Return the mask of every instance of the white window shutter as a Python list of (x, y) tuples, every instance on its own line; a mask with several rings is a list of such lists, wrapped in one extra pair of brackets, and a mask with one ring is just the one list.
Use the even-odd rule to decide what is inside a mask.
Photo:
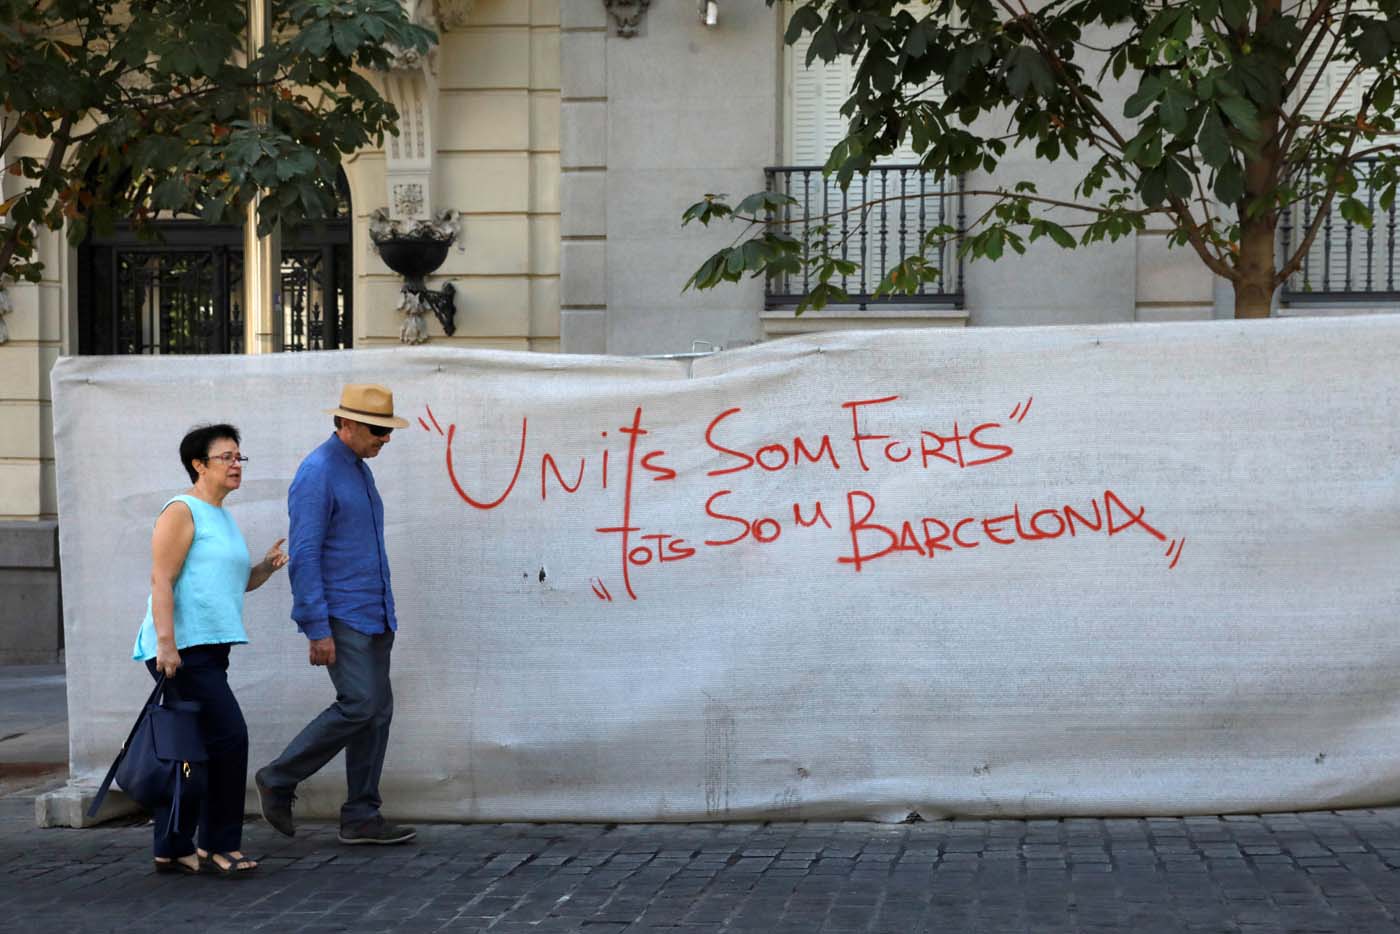
[[(1301, 92), (1305, 92), (1317, 81), (1315, 88), (1304, 103), (1303, 114), (1314, 119), (1322, 118), (1338, 89), (1342, 88), (1354, 63), (1338, 61), (1321, 62), (1315, 59), (1308, 66), (1298, 86)], [(1375, 71), (1367, 69), (1348, 84), (1336, 104), (1331, 107), (1330, 118), (1345, 114), (1355, 115), (1360, 105), (1362, 92), (1377, 78)], [(1319, 71), (1322, 77), (1318, 81)]]
[[(797, 43), (787, 48), (789, 95), (789, 158), (793, 165), (824, 165), (833, 147), (848, 134), (849, 121), (839, 113), (851, 92), (857, 67), (855, 60), (842, 56), (828, 63), (816, 58), (808, 68), (806, 60), (811, 40), (811, 33), (804, 33)], [(913, 164), (917, 159), (907, 137), (893, 154), (878, 160), (880, 165)]]
[(798, 43), (788, 49), (790, 92), (791, 162), (796, 165), (823, 165), (835, 145), (847, 134), (847, 122), (840, 114), (840, 109), (849, 93), (853, 72), (849, 59), (839, 58), (829, 63), (816, 59), (807, 67), (806, 60), (812, 35), (804, 34)]
[[(910, 255), (926, 230), (952, 220), (953, 205), (941, 196), (940, 183), (916, 170), (855, 176), (844, 192), (833, 178), (824, 180), (820, 172), (834, 147), (847, 135), (850, 121), (840, 114), (853, 86), (858, 63), (842, 56), (828, 63), (816, 58), (809, 67), (806, 61), (812, 34), (806, 33), (793, 45), (785, 47), (787, 94), (786, 163), (807, 170), (786, 172), (774, 179), (778, 191), (792, 196), (797, 203), (787, 209), (795, 232), (810, 231), (824, 223), (828, 228), (823, 237), (834, 254), (859, 262), (863, 270), (844, 285), (853, 292), (872, 290), (888, 266)], [(914, 165), (918, 161), (906, 137), (897, 151), (877, 161), (877, 166)], [(854, 210), (868, 198), (884, 202), (866, 212)], [(952, 247), (945, 247), (937, 265), (950, 261)], [(927, 10), (918, 4), (909, 7), (917, 17)], [(786, 283), (784, 288), (799, 288), (802, 283)]]

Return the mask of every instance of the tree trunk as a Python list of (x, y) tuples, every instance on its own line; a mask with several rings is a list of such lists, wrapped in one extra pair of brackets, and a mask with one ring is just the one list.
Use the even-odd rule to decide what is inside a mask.
[(1275, 276), (1275, 215), (1271, 214), (1245, 223), (1242, 227), (1237, 268), (1239, 275), (1235, 282), (1235, 318), (1265, 318), (1270, 316)]
[[(1280, 155), (1278, 140), (1279, 112), (1260, 111), (1259, 127), (1263, 141), (1256, 155), (1243, 159), (1245, 197), (1237, 206), (1240, 222), (1240, 250), (1237, 262), (1235, 318), (1265, 318), (1270, 316), (1276, 269), (1276, 231), (1279, 214), (1271, 209), (1250, 218), (1249, 207), (1267, 202), (1273, 194)], [(1259, 0), (1255, 31), (1262, 34), (1279, 12), (1282, 0)]]

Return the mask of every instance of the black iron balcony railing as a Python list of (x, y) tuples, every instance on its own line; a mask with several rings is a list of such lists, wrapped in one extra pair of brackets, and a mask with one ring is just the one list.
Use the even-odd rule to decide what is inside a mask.
[[(1400, 288), (1396, 277), (1397, 213), (1394, 204), (1387, 210), (1380, 210), (1378, 189), (1370, 183), (1376, 160), (1364, 160), (1355, 197), (1367, 206), (1373, 222), (1369, 228), (1341, 217), (1338, 198), (1323, 218), (1318, 233), (1301, 266), (1283, 286), (1281, 298), (1284, 303), (1400, 302)], [(1283, 257), (1288, 258), (1317, 216), (1313, 205), (1294, 205), (1280, 218), (1280, 239)]]
[[(937, 177), (912, 165), (879, 166), (854, 178), (844, 192), (833, 179), (824, 178), (820, 166), (780, 166), (765, 169), (767, 191), (789, 195), (797, 202), (785, 208), (782, 217), (788, 232), (806, 244), (815, 236), (832, 255), (858, 263), (860, 269), (853, 275), (836, 281), (849, 296), (850, 303), (863, 309), (872, 304), (963, 307), (963, 266), (956, 247), (965, 225), (960, 180)], [(922, 286), (916, 294), (873, 295), (886, 270), (916, 253), (929, 232), (947, 225), (957, 233), (941, 238), (924, 253), (932, 266), (942, 271), (939, 278)], [(766, 287), (766, 307), (773, 308), (796, 306), (816, 283), (805, 265), (802, 272), (771, 275)]]

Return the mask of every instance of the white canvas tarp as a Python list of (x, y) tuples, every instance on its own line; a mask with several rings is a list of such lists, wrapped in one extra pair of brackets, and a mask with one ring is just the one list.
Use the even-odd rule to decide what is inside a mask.
[[(394, 817), (509, 820), (693, 820), (742, 818), (1177, 814), (1372, 805), (1400, 799), (1400, 318), (844, 334), (774, 343), (693, 362), (414, 349), (261, 356), (62, 359), (53, 373), (73, 774), (97, 780), (151, 682), (128, 654), (148, 596), (149, 533), (160, 504), (187, 485), (176, 448), (195, 422), (233, 421), (251, 461), (229, 504), (256, 557), (286, 530), (286, 489), (301, 457), (323, 440), (343, 381), (385, 382), (410, 423), (375, 461), (401, 627), (394, 653), (395, 716), (384, 782), (385, 807)], [(274, 755), (333, 695), (326, 673), (308, 666), (283, 573), (246, 601), (251, 644), (234, 650), (232, 678), (250, 726), (254, 767)], [(302, 790), (301, 813), (334, 814), (344, 775), (333, 765)]]

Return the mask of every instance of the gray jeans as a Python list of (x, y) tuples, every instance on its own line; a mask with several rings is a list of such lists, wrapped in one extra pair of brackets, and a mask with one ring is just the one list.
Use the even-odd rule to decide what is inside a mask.
[(264, 776), (271, 788), (289, 791), (322, 768), (344, 748), (348, 796), (340, 814), (341, 825), (356, 824), (378, 816), (381, 804), (379, 788), (393, 711), (393, 697), (390, 679), (390, 658), (395, 634), (391, 631), (372, 636), (361, 633), (340, 621), (330, 620), (337, 661), (327, 669), (337, 693), (336, 701), (324, 710), (293, 739), (280, 756), (267, 766)]

